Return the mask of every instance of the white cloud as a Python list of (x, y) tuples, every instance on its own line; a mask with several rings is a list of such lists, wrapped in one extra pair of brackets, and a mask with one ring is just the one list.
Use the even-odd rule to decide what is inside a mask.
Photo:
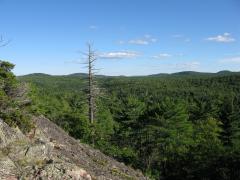
[(90, 25), (92, 26), (89, 26), (89, 29), (95, 30), (99, 28), (98, 27), (94, 25)]
[(167, 53), (163, 53), (153, 56), (152, 57), (152, 58), (157, 59), (163, 59), (167, 58), (172, 57), (172, 55)]
[(178, 53), (178, 54), (175, 55), (177, 56), (184, 56), (186, 54), (182, 53)]
[(147, 39), (151, 38), (153, 36), (149, 34), (145, 34), (144, 37)]
[(184, 35), (180, 34), (176, 34), (171, 36), (173, 37), (173, 38), (181, 40), (185, 42), (189, 42), (192, 40)]
[(215, 37), (210, 37), (206, 38), (206, 40), (211, 41), (220, 42), (224, 43), (233, 42), (237, 40), (233, 38), (230, 33), (223, 33), (225, 34), (214, 36)]
[(147, 45), (157, 42), (157, 38), (155, 38), (148, 34), (146, 34), (146, 36), (145, 34), (143, 38), (129, 40), (128, 42), (129, 44), (142, 45)]
[(165, 53), (162, 53), (152, 56), (153, 59), (165, 59), (173, 57), (177, 57), (184, 56), (184, 54), (182, 53), (173, 54)]
[(151, 38), (150, 40), (152, 43), (157, 42), (157, 39), (155, 38)]
[(135, 58), (139, 56), (139, 53), (134, 51), (113, 51), (115, 52), (110, 52), (100, 53), (100, 55), (98, 57), (102, 59), (128, 59)]
[(125, 44), (125, 41), (121, 40), (117, 43), (121, 44)]
[(180, 34), (176, 34), (171, 36), (174, 38), (181, 38), (185, 36), (181, 34)]
[(227, 63), (240, 64), (240, 56), (235, 56), (237, 57), (232, 57), (224, 59), (219, 62), (223, 63)]
[(130, 45), (131, 44), (142, 45), (148, 45), (149, 43), (149, 41), (142, 39), (133, 39), (135, 40), (130, 40), (128, 41)]
[(183, 41), (188, 42), (192, 41), (191, 40), (190, 38), (187, 38)]
[(196, 61), (191, 61), (193, 62), (189, 62), (179, 63), (174, 66), (178, 69), (187, 70), (194, 70), (199, 68), (200, 64), (200, 63)]

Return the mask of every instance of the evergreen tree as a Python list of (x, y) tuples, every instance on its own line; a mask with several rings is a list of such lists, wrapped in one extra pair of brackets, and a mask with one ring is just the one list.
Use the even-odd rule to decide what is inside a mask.
[[(20, 97), (23, 96), (24, 90), (22, 94), (21, 86), (17, 83), (17, 82), (16, 78), (12, 72), (11, 71), (14, 67), (14, 65), (8, 62), (4, 61), (0, 61), (0, 118), (1, 118), (7, 123), (11, 126), (17, 126), (24, 132), (28, 132), (33, 126), (33, 125), (27, 113), (23, 111), (24, 109), (22, 101), (25, 101), (23, 100), (21, 101)], [(20, 112), (20, 107), (20, 105), (22, 109)]]
[(237, 106), (230, 117), (231, 119), (230, 129), (231, 133), (230, 140), (231, 138), (231, 143), (235, 151), (236, 150), (240, 152), (240, 108), (238, 107)]
[(155, 105), (148, 114), (149, 119), (147, 124), (145, 128), (146, 128), (147, 135), (148, 139), (144, 147), (147, 148), (146, 151), (151, 154), (147, 154), (147, 159), (151, 158), (153, 162), (148, 162), (147, 168), (151, 167), (151, 169), (159, 169), (163, 176), (167, 176), (168, 170), (168, 166), (177, 159), (185, 154), (189, 151), (189, 147), (193, 144), (192, 133), (193, 132), (192, 123), (188, 121), (188, 117), (185, 105), (182, 103), (173, 101), (167, 98), (163, 101)]

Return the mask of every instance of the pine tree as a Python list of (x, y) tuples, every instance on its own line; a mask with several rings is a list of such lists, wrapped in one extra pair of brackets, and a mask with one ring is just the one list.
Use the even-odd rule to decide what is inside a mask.
[(230, 138), (231, 144), (234, 150), (238, 150), (240, 153), (240, 108), (238, 107), (236, 107), (231, 116), (230, 115), (231, 121), (230, 128), (231, 134)]
[(190, 147), (193, 143), (192, 132), (193, 134), (192, 122), (188, 121), (188, 117), (185, 105), (180, 102), (175, 102), (167, 98), (165, 100), (155, 105), (151, 109), (148, 113), (149, 118), (144, 129), (146, 139), (143, 147), (146, 152), (145, 156), (146, 168), (149, 169), (159, 169), (164, 177), (167, 173), (167, 166), (179, 157), (187, 153)]

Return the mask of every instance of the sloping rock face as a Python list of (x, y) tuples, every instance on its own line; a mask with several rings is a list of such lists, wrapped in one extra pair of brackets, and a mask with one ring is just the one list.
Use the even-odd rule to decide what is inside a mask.
[(33, 118), (36, 124), (36, 128), (32, 130), (29, 134), (23, 135), (19, 129), (11, 128), (0, 119), (0, 179), (4, 179), (8, 180), (15, 179), (57, 179), (91, 180), (97, 179), (98, 180), (122, 179), (133, 180), (142, 180), (146, 179), (140, 171), (136, 171), (126, 166), (122, 163), (120, 163), (87, 145), (83, 144), (69, 136), (63, 130), (47, 119), (43, 117), (37, 117)]
[(18, 128), (10, 128), (7, 124), (3, 122), (4, 121), (0, 119), (0, 148), (2, 148), (6, 146), (12, 142), (14, 141), (23, 139), (25, 137), (22, 133)]

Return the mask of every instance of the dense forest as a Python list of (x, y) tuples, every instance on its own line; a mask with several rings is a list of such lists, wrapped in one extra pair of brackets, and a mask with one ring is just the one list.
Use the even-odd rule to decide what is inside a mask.
[(105, 153), (129, 165), (142, 170), (145, 174), (154, 179), (238, 179), (240, 175), (239, 169), (240, 165), (240, 73), (233, 73), (225, 71), (214, 74), (208, 73), (183, 72), (170, 75), (162, 74), (139, 77), (114, 77), (96, 76), (100, 92), (97, 101), (96, 121), (92, 125), (88, 120), (88, 110), (86, 90), (86, 74), (76, 74), (65, 76), (52, 76), (44, 74), (34, 74), (17, 78), (22, 82), (30, 84), (32, 104), (30, 108), (31, 112), (44, 115), (62, 127), (72, 136), (99, 149)]

